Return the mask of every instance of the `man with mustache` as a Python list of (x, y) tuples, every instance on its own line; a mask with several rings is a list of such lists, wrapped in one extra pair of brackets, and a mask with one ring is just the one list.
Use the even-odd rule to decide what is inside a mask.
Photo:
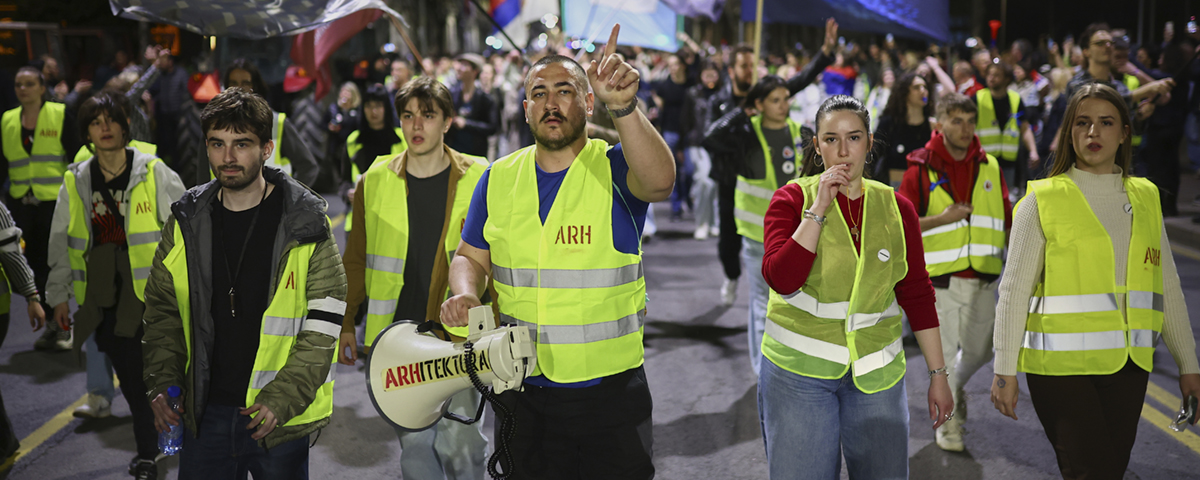
[[(368, 350), (379, 333), (395, 320), (438, 321), (440, 305), (447, 295), (449, 269), (473, 192), (488, 163), (485, 158), (458, 153), (442, 141), (456, 118), (450, 90), (432, 77), (422, 76), (411, 80), (398, 89), (395, 100), (407, 149), (400, 153), (377, 157), (356, 185), (352, 211), (356, 227), (349, 232), (345, 261), (349, 304), (344, 317), (338, 351), (338, 362), (353, 366), (358, 357), (354, 320), (364, 296), (368, 301), (365, 331)], [(414, 433), (395, 428), (402, 447), (400, 459), (402, 477), (422, 479), (484, 479), (487, 439), (481, 432), (483, 421), (470, 425), (446, 420), (427, 430)], [(468, 388), (451, 397), (450, 409), (459, 415), (473, 416), (481, 400), (479, 393)], [(445, 327), (449, 340), (462, 341), (468, 334), (466, 327)]]
[[(528, 327), (536, 341), (537, 367), (520, 390), (502, 393), (497, 436), (508, 422), (516, 420), (515, 437), (508, 444), (515, 465), (502, 464), (505, 473), (524, 479), (622, 478), (647, 480), (655, 475), (651, 457), (652, 402), (643, 367), (643, 323), (647, 298), (638, 239), (649, 203), (666, 199), (672, 190), (675, 172), (673, 156), (664, 140), (637, 107), (638, 71), (615, 55), (619, 26), (614, 26), (600, 62), (592, 62), (586, 70), (568, 57), (549, 55), (533, 65), (526, 78), (524, 108), (536, 144), (495, 162), (479, 181), (450, 273), (451, 298), (442, 304), (442, 323), (454, 326), (466, 325), (470, 307), (479, 306), (485, 280), (493, 279), (501, 323)], [(603, 140), (587, 140), (585, 124), (596, 100), (606, 104), (622, 142), (610, 150)]]

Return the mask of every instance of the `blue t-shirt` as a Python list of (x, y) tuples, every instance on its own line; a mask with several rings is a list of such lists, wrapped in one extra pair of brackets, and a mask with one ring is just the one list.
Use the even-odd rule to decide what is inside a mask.
[[(641, 235), (649, 204), (633, 195), (627, 184), (628, 166), (620, 144), (607, 151), (617, 195), (613, 194), (612, 222), (613, 240), (615, 248), (622, 253), (639, 254)], [(481, 177), (475, 189), (462, 232), (462, 240), (477, 248), (487, 250), (491, 247), (484, 238), (483, 231), (488, 215), (487, 200), (487, 190), (490, 173), (490, 167)], [(536, 172), (539, 194), (539, 214), (543, 225), (569, 168), (549, 174), (537, 166)], [(601, 383), (599, 378), (581, 382), (565, 384), (552, 382), (543, 376), (526, 378), (525, 383), (538, 386), (577, 388), (592, 386)]]

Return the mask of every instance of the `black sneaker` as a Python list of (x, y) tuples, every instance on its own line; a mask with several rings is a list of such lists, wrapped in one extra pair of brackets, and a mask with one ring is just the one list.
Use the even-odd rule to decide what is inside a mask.
[(135, 461), (130, 472), (137, 480), (157, 480), (158, 474), (157, 464), (153, 460), (135, 459)]

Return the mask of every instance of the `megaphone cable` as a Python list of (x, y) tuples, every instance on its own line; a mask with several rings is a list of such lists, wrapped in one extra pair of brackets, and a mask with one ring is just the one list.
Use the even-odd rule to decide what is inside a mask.
[[(492, 403), (493, 407), (501, 412), (502, 417), (499, 434), (496, 439), (497, 447), (487, 462), (487, 472), (493, 479), (500, 480), (507, 479), (512, 473), (514, 462), (509, 445), (515, 434), (516, 425), (517, 421), (514, 414), (500, 401), (491, 388), (484, 385), (477, 375), (475, 363), (475, 355), (472, 342), (468, 341), (464, 343), (466, 359), (466, 368), (468, 376), (472, 384), (488, 402)], [(506, 462), (503, 474), (496, 468), (502, 455)]]

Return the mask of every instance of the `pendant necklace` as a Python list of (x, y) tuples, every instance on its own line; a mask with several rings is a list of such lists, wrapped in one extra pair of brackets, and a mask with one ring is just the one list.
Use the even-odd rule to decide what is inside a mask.
[[(229, 297), (231, 317), (236, 317), (236, 279), (238, 278), (246, 250), (254, 229), (261, 207), (262, 203), (267, 195), (268, 186), (264, 186), (263, 194), (259, 204), (255, 206), (255, 211), (251, 218), (250, 224), (243, 242), (242, 248), (239, 254), (236, 270), (230, 267), (228, 260), (228, 255), (222, 247), (222, 255), (226, 265), (230, 288), (228, 293)], [(217, 199), (223, 202), (222, 198)], [(222, 214), (222, 220), (225, 218)]]
[[(860, 242), (860, 230), (858, 226), (858, 222), (855, 221), (854, 216), (854, 211), (850, 208), (848, 208), (849, 214), (850, 212), (849, 218), (853, 227), (850, 228), (850, 232), (855, 242), (858, 243)], [(847, 206), (850, 207), (850, 201), (847, 196)]]

